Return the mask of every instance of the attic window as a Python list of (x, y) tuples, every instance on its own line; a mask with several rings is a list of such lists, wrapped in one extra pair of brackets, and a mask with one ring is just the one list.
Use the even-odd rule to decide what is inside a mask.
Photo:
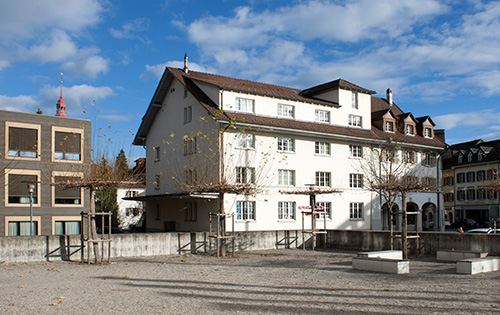
[(433, 137), (432, 128), (428, 127), (425, 127), (424, 130), (424, 137), (427, 138), (431, 138)]
[(414, 136), (415, 134), (415, 126), (412, 124), (407, 124), (406, 127), (406, 134), (409, 135)]
[(471, 151), (468, 155), (468, 159), (467, 157), (468, 161), (468, 162), (472, 162), (473, 156), (472, 152)]
[(462, 163), (463, 161), (463, 155), (460, 153), (458, 156), (458, 163)]
[(392, 121), (385, 121), (385, 131), (388, 132), (394, 132), (394, 122)]
[(482, 161), (483, 157), (483, 153), (484, 152), (480, 151), (478, 153), (478, 161)]

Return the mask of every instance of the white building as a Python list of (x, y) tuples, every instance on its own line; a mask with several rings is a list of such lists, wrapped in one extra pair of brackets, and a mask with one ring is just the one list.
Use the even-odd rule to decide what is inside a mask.
[[(402, 160), (422, 168), (428, 176), (438, 177), (436, 165), (428, 160), (444, 148), (444, 131), (433, 130), (434, 124), (429, 117), (414, 118), (410, 113), (405, 113), (392, 102), (392, 92), (388, 91), (389, 100), (373, 97), (374, 92), (341, 79), (303, 90), (190, 71), (181, 69), (167, 68), (163, 75), (140, 126), (133, 144), (146, 146), (147, 181), (146, 192), (148, 231), (208, 231), (208, 213), (217, 213), (220, 207), (217, 194), (189, 191), (186, 187), (193, 183), (208, 186), (212, 183), (249, 183), (259, 189), (255, 195), (224, 194), (224, 212), (235, 214), (235, 230), (296, 230), (302, 228), (302, 216), (298, 207), (309, 205), (309, 196), (285, 193), (313, 186), (338, 188), (343, 193), (318, 195), (316, 201), (327, 210), (327, 229), (383, 229), (388, 223), (382, 209), (384, 201), (376, 193), (364, 188), (361, 164), (369, 161), (371, 150), (390, 140), (400, 142)], [(424, 211), (435, 211), (438, 202), (436, 193), (409, 194), (409, 206)], [(227, 229), (231, 229), (231, 222), (227, 221)]]
[(128, 230), (134, 226), (141, 226), (143, 221), (143, 217), (144, 209), (142, 201), (132, 200), (127, 198), (135, 198), (141, 196), (143, 196), (146, 190), (144, 187), (132, 187), (128, 186), (126, 187), (117, 187), (117, 199), (118, 209), (117, 216), (119, 224), (119, 228), (124, 230)]

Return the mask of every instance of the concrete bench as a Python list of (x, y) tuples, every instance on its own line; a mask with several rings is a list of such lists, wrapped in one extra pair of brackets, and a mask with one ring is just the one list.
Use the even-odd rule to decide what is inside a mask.
[(487, 257), (488, 253), (488, 252), (467, 251), (455, 250), (438, 250), (436, 254), (436, 259), (439, 261), (457, 261), (465, 259), (479, 258), (483, 258)]
[(371, 258), (376, 258), (391, 259), (402, 260), (403, 258), (402, 251), (394, 250), (387, 250), (383, 251), (358, 252), (358, 257)]
[(461, 260), (456, 262), (456, 272), (460, 274), (468, 274), (472, 275), (474, 274), (495, 271), (500, 271), (500, 257), (488, 257), (486, 258), (474, 258)]
[(401, 260), (382, 258), (353, 257), (352, 264), (353, 269), (379, 272), (399, 274), (409, 274), (409, 260)]

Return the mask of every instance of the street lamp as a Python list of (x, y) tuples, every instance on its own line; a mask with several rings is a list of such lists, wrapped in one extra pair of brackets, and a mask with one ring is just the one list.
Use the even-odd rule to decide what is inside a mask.
[(36, 184), (31, 182), (28, 182), (27, 185), (28, 191), (30, 195), (30, 236), (34, 235), (33, 234), (33, 195), (35, 191), (36, 187)]

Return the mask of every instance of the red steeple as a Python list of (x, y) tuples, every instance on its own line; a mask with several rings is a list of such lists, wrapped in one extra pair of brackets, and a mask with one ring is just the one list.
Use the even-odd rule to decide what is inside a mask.
[(66, 105), (64, 99), (63, 100), (62, 90), (63, 80), (62, 82), (63, 75), (61, 72), (61, 77), (60, 86), (61, 84), (60, 93), (60, 98), (57, 103), (56, 105), (57, 109), (55, 117), (56, 116), (63, 117), (67, 117), (66, 112)]

